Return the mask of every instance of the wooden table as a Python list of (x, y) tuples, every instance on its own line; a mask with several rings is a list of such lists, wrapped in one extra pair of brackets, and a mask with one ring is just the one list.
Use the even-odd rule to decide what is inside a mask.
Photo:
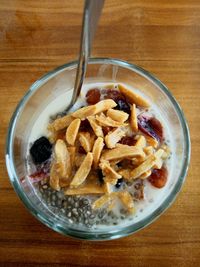
[(200, 1), (196, 0), (107, 0), (104, 9), (92, 53), (96, 57), (111, 57), (123, 59), (137, 64), (150, 71), (162, 80), (170, 89), (184, 110), (190, 128), (192, 144), (192, 157), (188, 175), (182, 191), (173, 205), (155, 222), (143, 230), (131, 236), (118, 240), (106, 242), (89, 242), (74, 240), (54, 232), (46, 227), (34, 218), (24, 206), (15, 193), (9, 181), (5, 166), (4, 151), (6, 134), (9, 120), (18, 102), (32, 83), (42, 75), (52, 69), (69, 61), (76, 59), (78, 53), (81, 18), (83, 1), (52, 0), (40, 0), (0, 0), (0, 153), (0, 266), (149, 266), (200, 266), (200, 132), (200, 88)]

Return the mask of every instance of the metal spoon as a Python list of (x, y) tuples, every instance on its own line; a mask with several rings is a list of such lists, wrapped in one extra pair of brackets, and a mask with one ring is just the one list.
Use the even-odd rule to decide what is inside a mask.
[(80, 47), (79, 60), (76, 75), (75, 84), (73, 93), (71, 101), (67, 109), (68, 110), (73, 106), (77, 99), (80, 93), (85, 76), (87, 67), (88, 61), (90, 54), (92, 43), (96, 30), (99, 18), (104, 4), (104, 0), (86, 0), (85, 2), (83, 18), (82, 25), (82, 29)]

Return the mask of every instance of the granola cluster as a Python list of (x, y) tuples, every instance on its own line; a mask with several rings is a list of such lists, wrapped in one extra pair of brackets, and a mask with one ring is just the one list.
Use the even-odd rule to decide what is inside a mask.
[[(118, 103), (116, 99), (103, 99), (94, 104), (79, 109), (72, 113), (57, 119), (48, 125), (49, 134), (49, 139), (53, 145), (53, 154), (50, 172), (50, 186), (55, 190), (64, 190), (65, 195), (99, 195), (99, 198), (92, 205), (93, 209), (97, 209), (106, 206), (110, 211), (114, 206), (118, 199), (130, 214), (134, 212), (134, 199), (128, 190), (122, 189), (116, 190), (116, 186), (119, 180), (123, 179), (126, 182), (130, 182), (136, 179), (146, 179), (151, 176), (154, 170), (161, 170), (164, 162), (169, 156), (169, 148), (163, 144), (161, 138), (157, 138), (156, 127), (152, 127), (155, 131), (155, 135), (149, 134), (146, 128), (142, 128), (138, 110), (141, 112), (149, 108), (149, 104), (146, 99), (119, 84), (117, 90), (127, 101), (130, 112), (126, 112), (118, 109)], [(155, 126), (155, 121), (149, 119), (149, 123)], [(102, 182), (98, 177), (101, 172)], [(98, 99), (100, 95), (98, 90), (98, 96), (94, 95)], [(90, 95), (90, 104), (92, 99)]]

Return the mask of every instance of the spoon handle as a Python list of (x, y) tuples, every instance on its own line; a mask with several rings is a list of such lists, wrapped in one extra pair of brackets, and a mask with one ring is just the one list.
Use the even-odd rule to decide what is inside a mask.
[(74, 105), (80, 93), (87, 67), (88, 59), (90, 55), (91, 48), (93, 39), (95, 34), (98, 23), (104, 3), (104, 0), (85, 0), (84, 12), (83, 16), (82, 27), (81, 39), (80, 50), (79, 60), (76, 75), (75, 84), (72, 99), (69, 108)]

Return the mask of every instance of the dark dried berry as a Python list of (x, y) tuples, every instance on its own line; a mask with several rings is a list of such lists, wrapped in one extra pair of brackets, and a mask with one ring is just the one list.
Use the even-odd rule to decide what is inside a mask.
[(130, 114), (130, 108), (129, 104), (125, 101), (127, 100), (118, 99), (120, 100), (116, 101), (117, 105), (115, 108), (115, 109), (123, 111), (129, 114)]
[(118, 180), (115, 186), (116, 188), (120, 188), (123, 182), (123, 178), (122, 178), (118, 179)]
[(107, 126), (104, 127), (102, 127), (103, 132), (105, 136), (114, 128)]
[(131, 137), (126, 136), (124, 137), (118, 142), (125, 145), (134, 146), (136, 142), (135, 138), (133, 136)]
[(86, 100), (89, 105), (92, 105), (98, 103), (100, 100), (100, 93), (99, 89), (91, 89), (87, 92), (86, 96)]
[(52, 151), (52, 145), (47, 138), (43, 136), (44, 137), (41, 137), (35, 141), (30, 149), (30, 153), (33, 160), (35, 164), (40, 164), (44, 162), (45, 161), (50, 158)]
[(91, 126), (88, 120), (86, 119), (82, 121), (81, 122), (80, 127), (80, 131), (87, 132), (93, 131), (92, 130)]
[(160, 168), (162, 169), (155, 169), (153, 170), (151, 175), (149, 176), (148, 180), (151, 184), (157, 188), (161, 188), (164, 187), (167, 181), (168, 172), (166, 168), (164, 167)]
[(78, 151), (80, 154), (86, 154), (86, 152), (82, 146), (79, 146)]
[(144, 116), (145, 115), (141, 115), (139, 116), (138, 117), (138, 126), (141, 131), (146, 134), (154, 138), (159, 141), (162, 141), (163, 139), (163, 129), (161, 123), (156, 118), (152, 117)]
[(111, 99), (117, 102), (117, 101), (121, 100), (125, 100), (124, 94), (123, 96), (120, 92), (120, 91), (112, 89), (106, 89), (103, 91), (104, 97), (104, 99)]
[(98, 169), (97, 172), (99, 180), (99, 181), (102, 185), (104, 182), (103, 176), (104, 177), (101, 169)]

